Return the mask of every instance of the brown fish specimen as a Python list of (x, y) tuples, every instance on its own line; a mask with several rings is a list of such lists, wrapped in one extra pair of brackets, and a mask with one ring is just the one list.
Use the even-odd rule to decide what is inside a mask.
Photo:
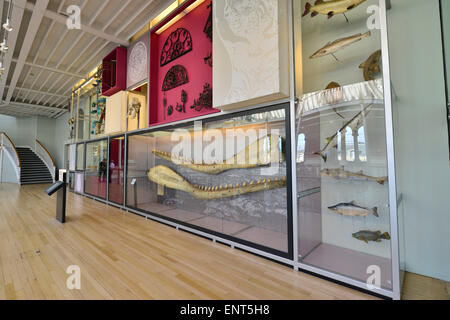
[(342, 14), (355, 8), (367, 0), (331, 0), (327, 1), (321, 0), (317, 0), (312, 6), (308, 1), (305, 6), (305, 10), (302, 16), (303, 17), (311, 13), (311, 17), (317, 16), (318, 14), (327, 15), (329, 20), (331, 18), (337, 14)]
[(380, 73), (381, 69), (379, 65), (381, 58), (381, 54), (382, 54), (381, 50), (378, 50), (372, 54), (368, 59), (359, 66), (359, 68), (363, 69), (363, 72), (365, 81), (375, 80), (374, 79), (374, 73)]
[(383, 238), (384, 239), (386, 240), (390, 240), (391, 238), (388, 232), (383, 233), (380, 231), (374, 231), (365, 230), (352, 234), (353, 238), (357, 239), (366, 243), (370, 241), (377, 242), (381, 242)]

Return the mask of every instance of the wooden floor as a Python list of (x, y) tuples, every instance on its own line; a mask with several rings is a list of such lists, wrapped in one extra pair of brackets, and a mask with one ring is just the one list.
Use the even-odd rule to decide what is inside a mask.
[[(46, 196), (43, 191), (46, 186), (19, 186), (0, 183), (0, 299), (375, 299), (368, 295), (289, 268), (255, 256), (163, 225), (80, 196), (69, 193), (68, 224), (62, 225), (54, 220), (56, 198)], [(81, 270), (81, 290), (70, 291), (66, 287), (66, 268), (77, 264)]]

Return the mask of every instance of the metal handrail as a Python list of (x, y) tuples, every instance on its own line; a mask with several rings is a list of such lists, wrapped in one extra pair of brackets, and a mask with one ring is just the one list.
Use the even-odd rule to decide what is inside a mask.
[(53, 181), (55, 181), (56, 169), (56, 164), (53, 158), (49, 152), (46, 148), (40, 141), (36, 139), (36, 146), (35, 151), (37, 155), (41, 158), (48, 168), (51, 174)]

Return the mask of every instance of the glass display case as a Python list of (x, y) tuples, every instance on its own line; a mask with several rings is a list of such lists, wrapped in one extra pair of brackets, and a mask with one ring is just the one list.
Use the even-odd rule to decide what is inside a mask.
[(127, 182), (126, 206), (206, 232), (216, 234), (253, 247), (262, 248), (271, 253), (286, 257), (292, 254), (289, 201), (288, 171), (289, 155), (289, 138), (286, 133), (287, 120), (285, 104), (266, 109), (217, 117), (193, 123), (189, 122), (182, 125), (166, 127), (128, 135)]
[(124, 136), (120, 136), (118, 137), (110, 138), (109, 147), (109, 163), (108, 186), (108, 200), (114, 203), (122, 205), (124, 201), (124, 196), (123, 198), (124, 190), (124, 163), (125, 141)]
[[(296, 55), (301, 68), (296, 74), (299, 100), (296, 113), (298, 238), (299, 260), (303, 265), (311, 266), (332, 274), (353, 279), (364, 285), (375, 271), (380, 275), (379, 288), (393, 291), (392, 238), (397, 235), (396, 226), (391, 226), (390, 198), (386, 119), (390, 106), (385, 105), (383, 70), (382, 34), (379, 26), (380, 22), (378, 0), (365, 1), (339, 15), (327, 14), (319, 5), (310, 6), (305, 0), (297, 1), (295, 11), (304, 12), (303, 17), (298, 16), (295, 38), (297, 50)], [(372, 18), (368, 13), (374, 11)]]
[[(404, 213), (396, 186), (393, 141), (392, 106), (386, 24), (386, 2), (382, 0), (357, 1), (354, 7), (344, 8), (334, 15), (325, 10), (327, 2), (310, 5), (306, 0), (279, 1), (280, 8), (271, 10), (272, 20), (261, 20), (257, 26), (271, 25), (281, 11), (293, 17), (291, 30), (281, 33), (280, 46), (289, 48), (290, 66), (295, 65), (295, 72), (289, 72), (289, 97), (282, 95), (278, 101), (254, 105), (244, 97), (241, 111), (202, 115), (201, 121), (173, 117), (176, 123), (164, 118), (166, 110), (153, 119), (151, 128), (86, 142), (77, 154), (77, 173), (74, 177), (76, 189), (106, 202), (124, 206), (127, 210), (177, 227), (343, 283), (388, 297), (399, 298), (400, 284), (399, 242), (397, 211)], [(252, 55), (255, 65), (263, 64), (267, 56), (257, 57)], [(224, 10), (240, 5), (237, 1), (232, 5), (218, 6)], [(274, 3), (268, 0), (261, 0), (257, 7)], [(150, 103), (148, 113), (160, 112)], [(79, 172), (85, 178), (77, 184)], [(136, 113), (136, 128), (141, 117)], [(283, 74), (281, 66), (272, 66)], [(258, 70), (251, 73), (258, 80)], [(231, 77), (237, 76), (231, 67)], [(206, 5), (199, 8), (210, 10)], [(221, 12), (213, 12), (213, 17)]]
[(85, 174), (84, 193), (102, 199), (106, 199), (107, 190), (108, 147), (108, 143), (106, 139), (102, 140), (87, 142), (86, 145)]

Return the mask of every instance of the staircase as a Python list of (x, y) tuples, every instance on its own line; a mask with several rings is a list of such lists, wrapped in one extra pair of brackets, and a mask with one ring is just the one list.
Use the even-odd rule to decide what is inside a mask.
[(18, 147), (17, 150), (21, 163), (21, 185), (38, 184), (46, 184), (53, 183), (53, 180), (48, 168), (42, 160), (29, 148)]

